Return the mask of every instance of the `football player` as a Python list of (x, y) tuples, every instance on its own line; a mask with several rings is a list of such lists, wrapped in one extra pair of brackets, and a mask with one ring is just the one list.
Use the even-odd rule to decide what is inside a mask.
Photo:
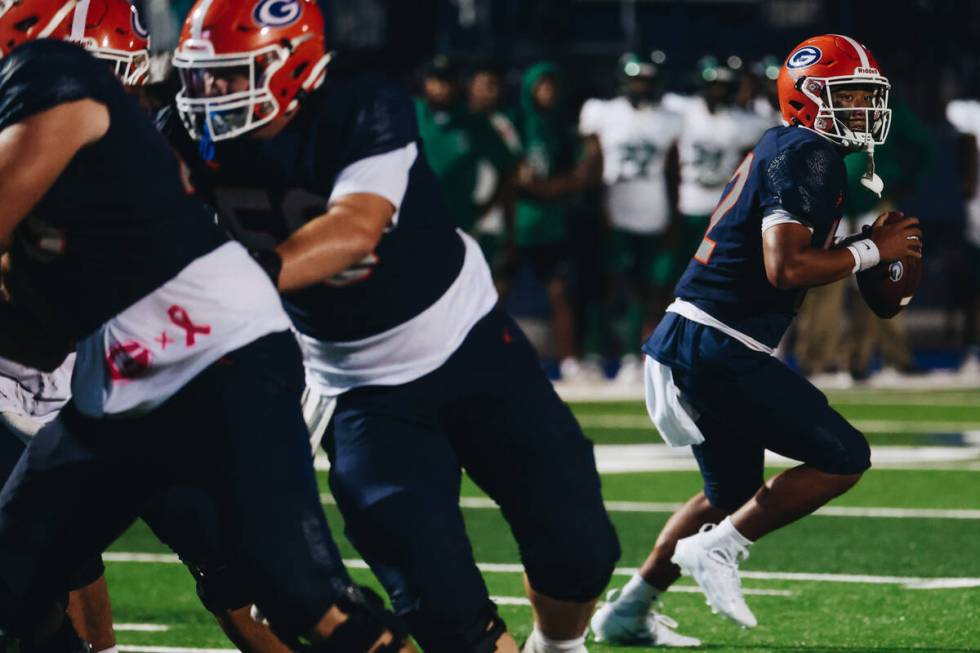
[(436, 181), (421, 152), (412, 101), (402, 89), (378, 77), (328, 78), (322, 14), (314, 1), (199, 0), (186, 22), (173, 61), (184, 82), (175, 105), (193, 142), (171, 133), (192, 169), (192, 185), (216, 207), (230, 230), (256, 250), (279, 288), (303, 349), (311, 392), (307, 411), (326, 417), (335, 403), (323, 442), (331, 461), (329, 485), (345, 519), (346, 533), (377, 576), (423, 649), (430, 652), (517, 651), (477, 570), (458, 504), (462, 468), (501, 506), (520, 547), (536, 624), (525, 651), (584, 651), (584, 634), (596, 597), (608, 581), (619, 552), (617, 539), (602, 503), (592, 447), (544, 375), (534, 351), (518, 327), (498, 307), (489, 269), (475, 241), (454, 228)]
[[(53, 420), (70, 397), (70, 379), (75, 357), (71, 354), (60, 367), (51, 373), (44, 373), (6, 359), (0, 359), (0, 478), (4, 481), (8, 478), (30, 439), (47, 423)], [(52, 35), (83, 44), (96, 57), (111, 61), (116, 76), (126, 85), (145, 84), (148, 67), (148, 34), (141, 27), (135, 8), (126, 0), (95, 0), (76, 4), (72, 11), (69, 31)], [(83, 565), (73, 576), (67, 611), (80, 637), (96, 652), (114, 653), (116, 643), (107, 588), (100, 558), (94, 557)], [(0, 8), (1, 13), (10, 13), (8, 20), (39, 20), (45, 8), (43, 2), (22, 3), (4, 2)]]
[[(810, 513), (853, 486), (870, 465), (869, 448), (864, 436), (829, 406), (824, 394), (772, 356), (806, 288), (836, 281), (885, 260), (921, 256), (921, 231), (912, 217), (885, 226), (881, 217), (868, 233), (849, 239), (846, 246), (830, 247), (839, 220), (846, 181), (843, 154), (858, 149), (870, 152), (885, 140), (889, 128), (888, 83), (869, 50), (848, 36), (826, 35), (809, 38), (791, 51), (779, 76), (779, 99), (785, 126), (770, 129), (738, 167), (711, 217), (709, 228), (676, 289), (676, 301), (644, 347), (647, 357), (647, 408), (662, 437), (673, 446), (691, 445), (704, 479), (704, 488), (669, 519), (641, 570), (598, 611), (591, 624), (600, 640), (669, 645), (657, 620), (648, 617), (650, 604), (683, 573), (693, 576), (713, 609), (748, 629), (758, 623), (742, 596), (738, 566), (755, 540)], [(765, 449), (803, 462), (764, 483), (763, 470)], [(880, 191), (880, 180), (869, 167), (863, 183)]]
[(224, 524), (263, 611), (283, 640), (334, 650), (374, 651), (402, 649), (394, 625), (360, 592), (351, 588), (322, 515), (299, 403), (302, 380), (299, 355), (276, 292), (260, 266), (209, 219), (209, 211), (183, 194), (174, 157), (146, 117), (107, 68), (76, 45), (63, 42), (75, 2), (46, 2), (38, 20), (20, 20), (12, 9), (35, 0), (7, 4), (0, 16), (0, 176), (0, 242), (4, 251), (4, 286), (9, 298), (0, 305), (0, 355), (37, 369), (52, 370), (77, 348), (71, 401), (57, 420), (35, 435), (0, 495), (0, 630), (21, 639), (22, 650), (76, 651), (79, 638), (62, 614), (69, 577), (127, 527), (152, 492), (186, 476), (219, 476)]
[(962, 258), (965, 275), (961, 297), (964, 319), (964, 330), (963, 335), (966, 352), (960, 367), (960, 374), (966, 381), (975, 382), (980, 378), (980, 333), (978, 329), (977, 311), (980, 306), (980, 192), (980, 164), (980, 99), (965, 97), (951, 100), (946, 107), (946, 117), (960, 135), (957, 145), (957, 166), (967, 217), (965, 226)]
[(772, 123), (735, 105), (736, 76), (733, 70), (712, 57), (705, 57), (698, 62), (698, 81), (701, 90), (699, 95), (685, 97), (669, 94), (665, 98), (664, 105), (684, 115), (684, 125), (679, 144), (681, 173), (679, 204), (680, 217), (680, 234), (671, 281), (676, 282), (690, 257), (700, 243), (721, 192), (742, 158)]
[(634, 54), (626, 54), (619, 61), (620, 95), (610, 100), (590, 99), (582, 107), (578, 129), (586, 139), (586, 151), (600, 156), (605, 191), (604, 208), (610, 229), (607, 234), (606, 255), (616, 288), (625, 286), (628, 295), (626, 344), (616, 382), (628, 384), (642, 384), (642, 359), (635, 353), (666, 307), (669, 294), (670, 259), (666, 237), (677, 211), (677, 141), (683, 125), (683, 116), (660, 107), (658, 88), (660, 84), (657, 67)]

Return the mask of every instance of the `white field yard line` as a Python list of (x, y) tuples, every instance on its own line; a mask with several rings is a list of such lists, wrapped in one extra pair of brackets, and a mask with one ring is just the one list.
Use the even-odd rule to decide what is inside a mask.
[(170, 627), (162, 624), (136, 623), (117, 623), (113, 625), (113, 630), (121, 632), (164, 632), (169, 631)]
[[(909, 589), (935, 589), (980, 587), (980, 578), (961, 577), (939, 578), (865, 575), (861, 574), (840, 574), (797, 572), (740, 571), (741, 577), (762, 580), (778, 580), (872, 584), (891, 584), (902, 585)], [(117, 552), (107, 552), (102, 555), (105, 562), (132, 563), (180, 564), (178, 557), (173, 554), (160, 554)], [(522, 565), (517, 563), (478, 563), (478, 568), (485, 573), (523, 573), (524, 569)], [(359, 559), (346, 559), (343, 564), (350, 569), (368, 569), (367, 563)], [(633, 576), (638, 568), (616, 568), (614, 574), (622, 576)]]
[[(795, 596), (794, 592), (787, 590), (773, 590), (744, 588), (743, 594), (749, 596), (788, 597)], [(530, 606), (530, 601), (525, 597), (492, 596), (489, 598), (499, 605)], [(670, 592), (701, 594), (702, 592), (699, 587), (686, 585), (680, 586), (675, 586), (668, 588)]]
[[(892, 405), (900, 403), (907, 405), (954, 405), (975, 406), (980, 405), (980, 385), (955, 379), (946, 379), (936, 376), (928, 381), (889, 388), (884, 387), (868, 388), (857, 387), (845, 391), (835, 388), (819, 388), (826, 393), (832, 403), (863, 405)], [(569, 385), (558, 382), (553, 385), (563, 400), (570, 403), (603, 403), (636, 401), (641, 403), (644, 399), (643, 385), (623, 386), (607, 383), (603, 384)]]
[[(926, 420), (880, 420), (856, 419), (848, 421), (856, 428), (866, 433), (957, 433), (980, 430), (980, 421), (948, 421)], [(593, 413), (577, 415), (578, 421), (583, 428), (600, 428), (630, 430), (656, 430), (647, 415), (629, 415), (618, 413)]]
[[(816, 510), (817, 515), (840, 517), (914, 518), (943, 519), (980, 520), (980, 510), (968, 509), (929, 509), (878, 507), (847, 507), (829, 506)], [(656, 513), (666, 513), (671, 514), (681, 507), (683, 503), (665, 502), (614, 501), (604, 501), (606, 509), (611, 512)], [(472, 509), (498, 509), (497, 503), (486, 497), (461, 497), (459, 503), (461, 507)], [(320, 496), (323, 505), (337, 505), (334, 499), (329, 493)]]
[[(697, 464), (687, 447), (673, 448), (656, 442), (647, 444), (597, 445), (595, 449), (597, 468), (601, 474), (671, 471), (697, 471)], [(932, 446), (876, 445), (871, 447), (872, 466), (879, 468), (917, 470), (936, 468), (980, 471), (980, 443), (966, 446)], [(767, 451), (765, 461), (768, 467), (794, 467), (798, 462)], [(330, 469), (326, 456), (322, 452), (315, 458), (315, 467), (319, 472)]]

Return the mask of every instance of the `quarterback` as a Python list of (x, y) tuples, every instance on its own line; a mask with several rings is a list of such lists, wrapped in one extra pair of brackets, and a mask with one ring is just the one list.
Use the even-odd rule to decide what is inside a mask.
[[(644, 565), (622, 590), (616, 589), (591, 621), (598, 640), (671, 646), (694, 646), (698, 641), (666, 631), (649, 612), (651, 603), (683, 573), (691, 575), (703, 590), (712, 609), (748, 629), (758, 624), (742, 595), (738, 566), (755, 540), (810, 513), (853, 486), (870, 466), (870, 452), (865, 437), (830, 407), (823, 394), (773, 356), (773, 350), (788, 327), (805, 289), (842, 279), (885, 260), (921, 256), (921, 232), (914, 217), (888, 224), (880, 217), (867, 235), (849, 239), (844, 246), (832, 247), (846, 181), (842, 155), (857, 148), (870, 152), (885, 140), (889, 128), (888, 82), (869, 50), (850, 37), (826, 34), (805, 40), (787, 56), (779, 77), (779, 100), (785, 126), (770, 129), (738, 167), (711, 216), (706, 234), (675, 290), (676, 298), (663, 322), (645, 344), (647, 404), (651, 418), (666, 441), (673, 446), (691, 445), (704, 480), (704, 488), (669, 519)], [(765, 482), (763, 475), (764, 450), (771, 450), (803, 463)], [(870, 167), (862, 183), (880, 193), (882, 183)]]

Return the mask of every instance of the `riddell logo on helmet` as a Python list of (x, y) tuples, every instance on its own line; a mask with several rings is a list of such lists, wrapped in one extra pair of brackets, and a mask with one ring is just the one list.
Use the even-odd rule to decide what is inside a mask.
[(819, 48), (812, 46), (805, 46), (792, 54), (788, 59), (786, 63), (787, 68), (794, 69), (802, 68), (810, 66), (818, 62), (822, 58), (822, 53)]
[(880, 76), (880, 72), (875, 68), (871, 68), (859, 67), (855, 69), (855, 74), (857, 75)]
[(302, 8), (298, 0), (263, 0), (256, 5), (253, 16), (258, 24), (268, 27), (285, 27), (297, 21), (302, 12)]

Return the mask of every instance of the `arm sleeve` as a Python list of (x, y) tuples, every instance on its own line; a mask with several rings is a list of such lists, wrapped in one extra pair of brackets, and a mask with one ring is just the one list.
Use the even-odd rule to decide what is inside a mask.
[(417, 144), (413, 142), (401, 148), (361, 159), (349, 165), (340, 172), (335, 183), (328, 203), (346, 195), (358, 193), (372, 193), (385, 198), (396, 208), (395, 220), (397, 220), (397, 212), (404, 198), (408, 184), (410, 171), (418, 156)]
[(599, 128), (601, 107), (600, 100), (592, 98), (588, 100), (584, 103), (580, 112), (579, 121), (579, 133), (583, 136), (590, 136), (598, 134)]
[(761, 191), (763, 214), (763, 224), (773, 225), (781, 222), (796, 221), (813, 230), (832, 224), (840, 218), (846, 179), (840, 156), (830, 148), (817, 144), (808, 143), (800, 147), (782, 150), (766, 164)]
[(361, 104), (352, 125), (347, 157), (349, 164), (362, 159), (404, 148), (408, 144), (417, 142), (419, 138), (418, 126), (415, 107), (410, 97), (405, 92), (391, 84), (384, 82), (372, 87), (365, 87), (368, 95)]
[(967, 100), (951, 100), (946, 107), (946, 118), (953, 126), (957, 131), (976, 135), (978, 132), (977, 118), (980, 113), (980, 103)]
[(410, 172), (419, 155), (417, 122), (414, 105), (408, 95), (399, 88), (386, 83), (365, 87), (368, 94), (353, 121), (344, 164), (335, 180), (328, 203), (346, 195), (357, 193), (370, 193), (382, 196), (397, 209), (392, 223), (397, 221), (398, 211), (406, 193)]
[(21, 46), (0, 62), (0, 129), (23, 121), (31, 116), (45, 111), (61, 104), (91, 98), (105, 103), (113, 90), (121, 94), (118, 83), (106, 67), (77, 45), (46, 39), (42, 39)]

